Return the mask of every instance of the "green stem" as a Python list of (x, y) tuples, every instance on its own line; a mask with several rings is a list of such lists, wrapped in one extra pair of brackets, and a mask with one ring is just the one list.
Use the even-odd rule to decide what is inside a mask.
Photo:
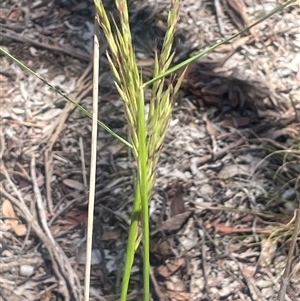
[(141, 198), (142, 212), (143, 238), (143, 251), (144, 259), (143, 263), (144, 297), (144, 301), (150, 301), (150, 252), (149, 213), (148, 205), (149, 201), (148, 192), (149, 192), (148, 183), (148, 175), (147, 171), (148, 155), (146, 139), (147, 138), (146, 125), (145, 109), (144, 98), (144, 94), (143, 89), (140, 89), (140, 100), (138, 103), (138, 139), (139, 143), (138, 156), (139, 165), (138, 169), (138, 174), (140, 186), (139, 186)]
[(132, 210), (131, 218), (131, 222), (129, 231), (129, 235), (127, 245), (126, 257), (125, 261), (125, 265), (122, 282), (121, 291), (120, 301), (127, 301), (127, 295), (130, 278), (131, 270), (133, 263), (136, 247), (136, 242), (138, 234), (138, 224), (140, 217), (141, 201), (140, 188), (139, 181), (137, 180), (136, 190), (134, 202)]

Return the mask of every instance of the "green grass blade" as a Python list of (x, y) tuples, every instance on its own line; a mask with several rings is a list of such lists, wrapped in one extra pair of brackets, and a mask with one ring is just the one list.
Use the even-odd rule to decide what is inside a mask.
[[(73, 100), (72, 100), (62, 92), (58, 89), (52, 85), (40, 76), (30, 68), (26, 65), (17, 59), (8, 52), (6, 51), (1, 47), (0, 48), (0, 52), (2, 53), (9, 58), (18, 65), (29, 73), (33, 75), (40, 80), (52, 90), (53, 90), (69, 102), (71, 103), (84, 113), (84, 114), (90, 118), (92, 118), (92, 114), (79, 104)], [(99, 119), (97, 122), (99, 126), (100, 126), (113, 136), (132, 149), (132, 145), (127, 141), (118, 135), (102, 122)]]
[(196, 60), (207, 54), (208, 54), (220, 46), (243, 34), (247, 33), (252, 28), (258, 24), (268, 19), (275, 14), (281, 11), (286, 7), (296, 1), (297, 0), (290, 0), (280, 5), (267, 14), (262, 17), (258, 20), (246, 28), (233, 35), (230, 37), (223, 40), (204, 50), (190, 58), (180, 63), (150, 80), (143, 84), (142, 86), (143, 88), (151, 84), (156, 81), (165, 77), (175, 72), (191, 63)]

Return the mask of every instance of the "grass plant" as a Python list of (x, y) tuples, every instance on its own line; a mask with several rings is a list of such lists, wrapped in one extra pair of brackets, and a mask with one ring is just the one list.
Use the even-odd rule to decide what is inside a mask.
[[(117, 0), (116, 4), (119, 14), (121, 25), (119, 29), (114, 21), (110, 24), (109, 18), (101, 1), (95, 0), (95, 4), (98, 20), (107, 40), (110, 50), (107, 56), (112, 71), (115, 77), (116, 88), (124, 101), (127, 120), (130, 131), (130, 137), (133, 154), (137, 164), (136, 192), (133, 207), (127, 247), (126, 259), (121, 291), (121, 301), (126, 301), (130, 275), (135, 253), (139, 242), (139, 224), (142, 224), (144, 301), (150, 300), (150, 269), (149, 212), (148, 207), (150, 195), (155, 181), (155, 172), (170, 119), (172, 110), (172, 103), (183, 79), (184, 73), (177, 80), (176, 84), (172, 82), (166, 89), (164, 76), (153, 83), (148, 115), (146, 112), (142, 77), (137, 65), (129, 24), (129, 19), (126, 0)], [(168, 19), (168, 27), (160, 56), (156, 53), (154, 67), (154, 76), (158, 76), (168, 70), (174, 56), (171, 51), (179, 12), (179, 0), (172, 0)]]
[[(155, 172), (161, 152), (171, 115), (173, 102), (184, 75), (184, 71), (176, 81), (172, 74), (199, 58), (211, 52), (221, 45), (230, 41), (239, 35), (249, 31), (249, 29), (270, 17), (295, 1), (291, 0), (284, 3), (256, 22), (249, 27), (225, 39), (183, 62), (175, 66), (171, 67), (174, 54), (171, 49), (179, 16), (179, 0), (172, 0), (168, 17), (168, 28), (164, 40), (163, 46), (160, 54), (156, 53), (153, 74), (153, 79), (143, 84), (141, 72), (138, 68), (132, 41), (127, 4), (127, 0), (115, 0), (116, 6), (119, 13), (120, 23), (119, 28), (115, 21), (110, 18), (101, 0), (94, 0), (97, 20), (105, 36), (109, 46), (107, 56), (115, 81), (116, 88), (125, 103), (125, 111), (130, 131), (130, 142), (117, 135), (104, 124), (98, 120), (98, 124), (129, 147), (132, 151), (137, 165), (137, 174), (135, 186), (135, 195), (132, 210), (124, 271), (121, 292), (121, 301), (126, 301), (131, 271), (136, 251), (141, 241), (143, 248), (143, 271), (144, 301), (150, 301), (150, 293), (149, 224), (149, 215), (148, 206), (152, 189), (155, 183)], [(88, 116), (92, 117), (91, 113), (59, 91), (21, 62), (8, 53), (4, 48), (0, 47), (0, 52), (8, 57), (23, 68), (37, 77), (67, 100), (75, 105)], [(148, 113), (145, 108), (144, 87), (151, 85), (152, 93)], [(169, 86), (165, 85), (165, 76), (171, 77)]]

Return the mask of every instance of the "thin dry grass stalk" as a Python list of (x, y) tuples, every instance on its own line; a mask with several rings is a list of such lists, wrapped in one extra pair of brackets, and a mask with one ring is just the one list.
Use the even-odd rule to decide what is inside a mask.
[(99, 41), (98, 37), (99, 33), (99, 27), (97, 19), (95, 17), (95, 22), (94, 29), (95, 27), (94, 40), (94, 46), (93, 69), (93, 101), (92, 124), (91, 156), (90, 165), (90, 174), (89, 197), (88, 215), (87, 234), (86, 261), (85, 273), (84, 300), (89, 301), (90, 285), (90, 276), (92, 256), (92, 242), (93, 232), (94, 210), (95, 190), (97, 158), (97, 146), (98, 104), (99, 70), (99, 59), (100, 55), (99, 46)]

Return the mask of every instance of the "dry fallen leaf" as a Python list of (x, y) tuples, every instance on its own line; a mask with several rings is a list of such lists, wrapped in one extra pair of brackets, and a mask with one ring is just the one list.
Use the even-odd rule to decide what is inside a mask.
[(74, 209), (72, 210), (63, 216), (62, 216), (56, 220), (56, 225), (58, 225), (60, 229), (64, 231), (73, 229), (77, 227), (81, 227), (85, 225), (87, 220), (87, 213), (86, 211), (82, 211), (77, 209)]
[(244, 176), (248, 177), (251, 176), (251, 167), (247, 165), (226, 165), (219, 173), (218, 175), (220, 179), (227, 179), (232, 178), (238, 176)]
[(186, 211), (188, 212), (181, 213), (169, 219), (164, 222), (156, 229), (151, 232), (151, 236), (153, 236), (160, 232), (175, 232), (179, 230), (187, 221), (193, 213), (193, 211)]
[[(214, 227), (216, 230), (226, 234), (239, 233), (249, 233), (253, 232), (253, 228), (249, 227), (238, 228), (234, 227), (226, 226), (226, 225), (214, 222), (212, 223), (207, 225), (207, 228)], [(272, 230), (261, 228), (255, 228), (256, 233), (270, 233), (271, 231)]]
[(232, 9), (234, 13), (230, 14), (232, 16), (233, 20), (236, 24), (238, 26), (243, 28), (248, 26), (249, 25), (249, 21), (247, 15), (247, 11), (246, 6), (243, 0), (227, 0), (227, 2)]
[(277, 242), (275, 238), (273, 239), (262, 239), (261, 244), (262, 248), (260, 256), (258, 260), (259, 265), (262, 267), (266, 267), (270, 266), (274, 256), (277, 249)]
[(15, 224), (17, 225), (13, 226), (13, 229), (16, 235), (19, 236), (25, 236), (27, 232), (27, 229), (25, 225), (21, 224)]
[(102, 234), (101, 239), (102, 241), (119, 240), (121, 236), (121, 232), (120, 230), (116, 228), (117, 229), (107, 230)]
[(19, 155), (15, 163), (13, 170), (13, 176), (14, 178), (17, 182), (21, 189), (29, 186), (31, 185), (31, 179), (24, 166), (25, 166), (25, 162), (23, 156), (23, 154)]
[(21, 224), (19, 224), (15, 212), (11, 203), (9, 200), (5, 199), (3, 202), (2, 207), (2, 212), (5, 218), (4, 222), (7, 224), (11, 225), (12, 228), (16, 235), (21, 236), (22, 236), (26, 235), (27, 231), (25, 225)]
[(172, 196), (169, 197), (171, 201), (170, 206), (170, 216), (171, 218), (186, 211), (185, 209), (183, 197), (183, 184), (176, 181), (173, 185), (172, 192)]
[(214, 105), (220, 105), (221, 99), (219, 96), (208, 94), (204, 94), (202, 95), (201, 95), (203, 99), (205, 104)]
[(245, 36), (247, 37), (240, 37), (236, 39), (230, 43), (221, 45), (221, 46), (214, 51), (224, 53), (232, 51), (247, 43), (249, 40), (250, 42), (250, 36)]
[(166, 278), (170, 277), (171, 276), (177, 272), (178, 270), (186, 265), (185, 259), (181, 257), (182, 258), (178, 258), (170, 262), (165, 265), (160, 267), (158, 270), (158, 274), (163, 277)]
[(190, 297), (190, 293), (185, 292), (181, 292), (175, 291), (167, 290), (167, 295), (172, 299), (170, 300), (183, 301), (188, 301)]
[(300, 262), (299, 262), (297, 263), (293, 266), (293, 267), (291, 272), (290, 279), (297, 281), (299, 281), (300, 277)]
[(251, 123), (251, 121), (250, 117), (232, 117), (232, 118), (224, 120), (222, 123), (222, 127), (232, 127), (237, 128), (247, 126)]
[(153, 240), (151, 242), (151, 253), (157, 257), (160, 258), (164, 258), (172, 255), (172, 248), (174, 248), (176, 244), (173, 236), (170, 237), (165, 239), (161, 239), (157, 241)]
[(83, 191), (84, 189), (84, 184), (76, 180), (70, 179), (65, 179), (62, 181), (64, 185), (65, 185), (69, 188), (74, 189), (79, 191)]
[(204, 114), (203, 119), (205, 121), (206, 125), (206, 129), (209, 135), (216, 137), (220, 135), (222, 131), (218, 126), (210, 121), (209, 120), (206, 115), (207, 114)]

